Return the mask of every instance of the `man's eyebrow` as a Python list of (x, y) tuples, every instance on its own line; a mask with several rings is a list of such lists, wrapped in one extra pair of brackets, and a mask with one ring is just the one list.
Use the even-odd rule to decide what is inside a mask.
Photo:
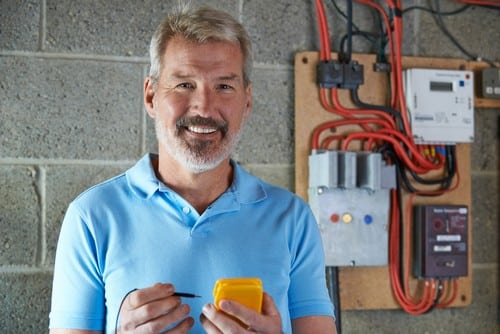
[[(241, 82), (241, 76), (238, 75), (233, 73), (230, 73), (230, 74), (218, 76), (217, 75), (216, 80)], [(170, 74), (170, 77), (176, 79), (189, 79), (195, 77), (195, 75), (187, 74), (185, 73), (178, 72)]]
[(241, 81), (241, 77), (235, 74), (229, 74), (231, 75), (227, 75), (219, 76), (218, 78), (219, 80), (230, 81), (237, 81), (237, 82)]
[(175, 72), (177, 73), (173, 73), (168, 77), (179, 79), (183, 79), (190, 78), (193, 76), (189, 74), (179, 73), (181, 72)]

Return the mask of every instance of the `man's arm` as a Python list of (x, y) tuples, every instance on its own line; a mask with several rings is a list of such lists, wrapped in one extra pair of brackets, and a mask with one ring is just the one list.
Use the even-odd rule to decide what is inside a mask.
[(292, 320), (292, 324), (293, 334), (303, 334), (307, 333), (324, 334), (337, 334), (335, 323), (332, 317), (326, 316), (308, 316), (297, 318)]

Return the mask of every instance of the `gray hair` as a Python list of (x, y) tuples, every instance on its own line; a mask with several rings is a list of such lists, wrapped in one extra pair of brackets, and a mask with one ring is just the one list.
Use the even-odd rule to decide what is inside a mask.
[(235, 43), (239, 44), (243, 57), (243, 78), (245, 86), (249, 84), (252, 67), (252, 51), (250, 38), (242, 25), (228, 13), (208, 7), (204, 7), (194, 10), (186, 6), (179, 6), (175, 11), (166, 16), (154, 32), (150, 45), (150, 57), (151, 65), (149, 75), (156, 84), (160, 74), (162, 62), (162, 57), (166, 49), (168, 42), (174, 37), (179, 36), (186, 39), (200, 44), (214, 41)]

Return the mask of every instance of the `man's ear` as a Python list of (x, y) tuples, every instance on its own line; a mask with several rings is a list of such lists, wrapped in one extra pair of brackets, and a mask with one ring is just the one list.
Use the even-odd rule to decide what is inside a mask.
[(148, 76), (145, 80), (144, 85), (144, 105), (147, 112), (151, 118), (155, 118), (154, 101), (155, 90), (153, 80), (152, 78)]
[(246, 88), (246, 95), (247, 99), (246, 104), (245, 117), (248, 118), (250, 114), (252, 107), (252, 86), (250, 82)]

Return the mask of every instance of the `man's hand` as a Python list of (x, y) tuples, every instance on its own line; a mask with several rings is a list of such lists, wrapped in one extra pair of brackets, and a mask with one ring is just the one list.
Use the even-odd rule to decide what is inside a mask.
[(219, 303), (220, 311), (218, 311), (213, 304), (208, 304), (204, 306), (200, 318), (203, 327), (209, 334), (222, 333), (248, 333), (253, 332), (269, 334), (276, 334), (281, 333), (281, 318), (278, 310), (271, 296), (265, 293), (263, 294), (262, 313), (259, 313), (236, 302), (229, 300), (223, 300)]
[(174, 290), (174, 286), (170, 284), (157, 283), (150, 287), (131, 292), (125, 299), (120, 310), (120, 324), (118, 333), (122, 334), (129, 333), (147, 333), (156, 334), (167, 327), (178, 322), (176, 326), (166, 333), (172, 332), (179, 333), (187, 333), (194, 323), (194, 319), (188, 316), (190, 312), (189, 304), (181, 304), (180, 297), (173, 296)]

